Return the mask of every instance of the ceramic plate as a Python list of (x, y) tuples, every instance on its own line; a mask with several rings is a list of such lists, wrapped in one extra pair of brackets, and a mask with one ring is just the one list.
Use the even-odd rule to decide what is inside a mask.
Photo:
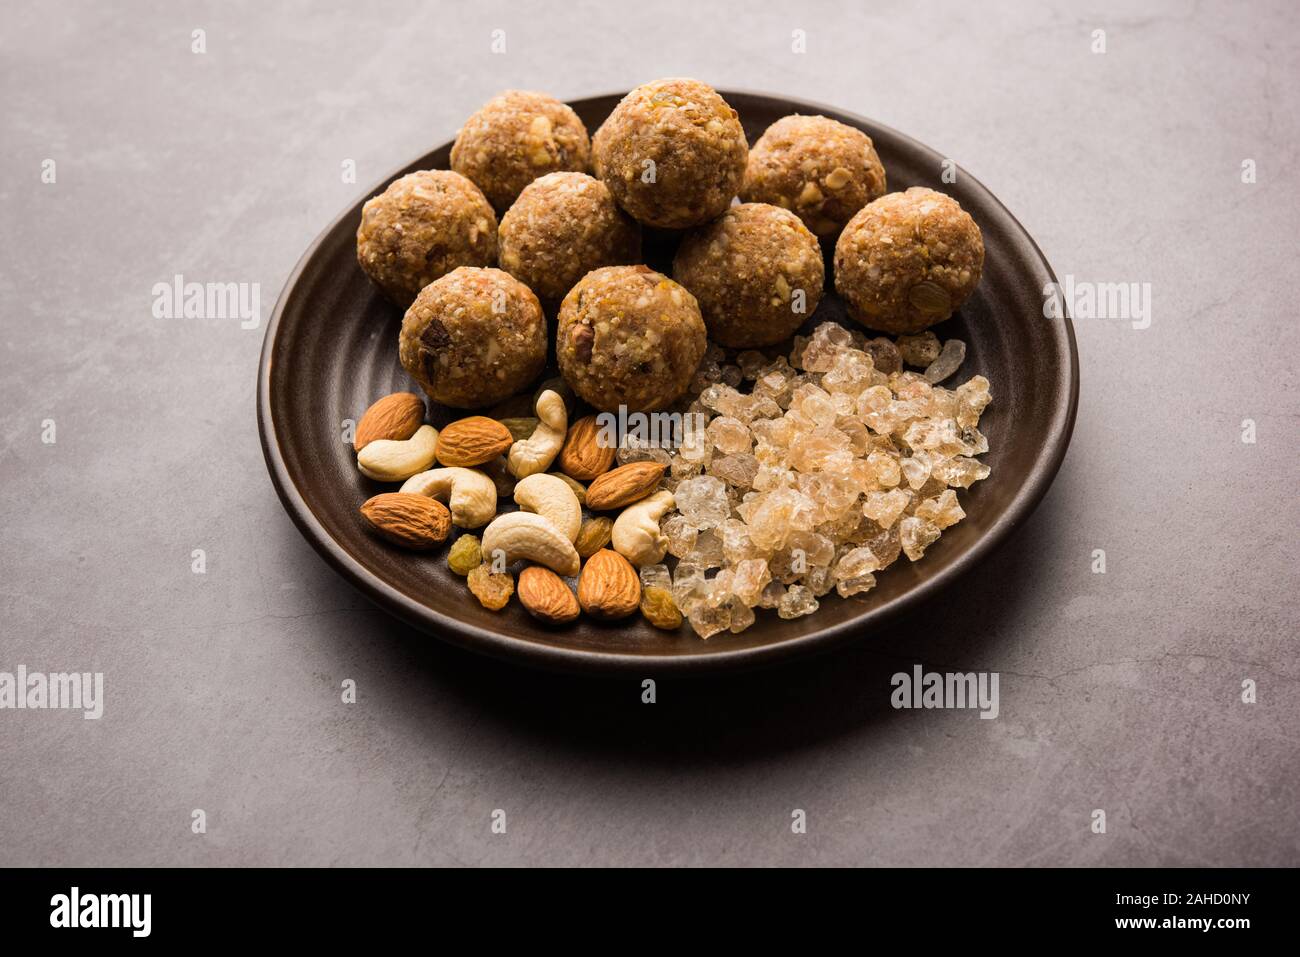
[[(861, 600), (826, 597), (817, 613), (787, 622), (763, 611), (750, 629), (701, 641), (687, 626), (675, 634), (655, 630), (638, 617), (608, 625), (583, 618), (569, 627), (548, 628), (531, 619), (515, 599), (502, 613), (483, 610), (446, 566), (445, 549), (422, 555), (396, 549), (370, 534), (357, 511), (372, 494), (390, 490), (359, 475), (351, 446), (341, 440), (340, 422), (360, 416), (374, 399), (399, 389), (419, 393), (396, 359), (401, 312), (382, 298), (355, 262), (355, 235), (364, 201), (399, 176), (418, 169), (449, 167), (450, 141), (393, 172), (325, 229), (305, 253), (284, 288), (267, 327), (259, 374), (258, 419), (267, 466), (282, 503), (304, 536), (337, 571), (385, 609), (435, 637), (482, 653), (565, 670), (633, 671), (639, 674), (729, 668), (785, 658), (862, 637), (911, 606), (937, 600), (945, 586), (977, 565), (1029, 515), (1045, 493), (1063, 459), (1073, 426), (1078, 392), (1078, 361), (1070, 321), (1044, 318), (1042, 289), (1056, 278), (1034, 241), (994, 196), (963, 170), (950, 185), (941, 181), (943, 155), (880, 124), (825, 106), (768, 95), (719, 91), (739, 113), (751, 144), (775, 120), (792, 113), (825, 115), (869, 133), (885, 166), (891, 191), (925, 185), (952, 194), (981, 227), (987, 254), (980, 286), (958, 314), (934, 329), (941, 339), (961, 337), (968, 345), (966, 361), (949, 386), (980, 373), (989, 379), (994, 400), (979, 423), (989, 442), (990, 478), (959, 494), (968, 518), (945, 533), (917, 564), (901, 559), (878, 576), (879, 585)], [(593, 133), (623, 94), (582, 99), (571, 104)], [(826, 296), (809, 325), (831, 318), (849, 324), (834, 293), (828, 261)], [(649, 264), (668, 273), (672, 239), (661, 234), (646, 244)], [(433, 409), (435, 425), (448, 417)]]

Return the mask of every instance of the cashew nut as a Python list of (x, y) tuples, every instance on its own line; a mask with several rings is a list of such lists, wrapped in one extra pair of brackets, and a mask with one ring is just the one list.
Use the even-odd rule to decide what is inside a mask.
[(552, 474), (536, 473), (523, 478), (517, 483), (514, 493), (515, 502), (524, 510), (538, 514), (548, 519), (572, 541), (576, 540), (582, 521), (581, 506), (575, 494), (566, 482)]
[(369, 478), (384, 482), (404, 481), (412, 476), (429, 468), (433, 463), (437, 445), (438, 431), (430, 425), (422, 425), (409, 440), (380, 439), (369, 442), (359, 452), (357, 458), (359, 470)]
[(453, 525), (465, 528), (477, 528), (489, 522), (496, 514), (497, 490), (491, 478), (477, 470), (460, 467), (445, 467), (422, 472), (408, 479), (400, 488), (400, 492), (429, 496), (449, 505)]
[(518, 478), (523, 478), (546, 470), (557, 456), (563, 444), (567, 431), (567, 411), (562, 397), (552, 389), (541, 392), (536, 403), (536, 413), (540, 421), (538, 427), (528, 439), (515, 442), (508, 452), (508, 467), (510, 472)]
[(674, 506), (673, 492), (662, 490), (624, 509), (614, 523), (611, 540), (614, 549), (637, 567), (660, 563), (666, 553), (669, 541), (660, 531), (659, 519)]
[(580, 558), (572, 543), (550, 520), (531, 512), (518, 511), (499, 516), (484, 530), (480, 549), (486, 561), (493, 561), (497, 551), (503, 552), (507, 565), (521, 558), (545, 566), (563, 576), (575, 576), (580, 569)]

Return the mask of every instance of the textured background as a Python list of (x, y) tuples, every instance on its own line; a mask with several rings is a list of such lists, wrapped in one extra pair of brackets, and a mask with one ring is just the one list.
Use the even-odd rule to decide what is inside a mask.
[[(1300, 285), (1296, 247), (1300, 15), (1294, 4), (977, 4), (758, 4), (656, 3), (484, 3), (8, 5), (0, 42), (2, 424), (0, 669), (105, 671), (107, 705), (100, 722), (61, 712), (0, 711), (0, 864), (1300, 864), (1297, 626), (1297, 331), (1289, 294)], [(379, 613), (319, 561), (282, 512), (262, 464), (253, 409), (261, 333), (229, 320), (154, 320), (150, 287), (169, 278), (261, 283), (263, 320), (296, 260), (321, 227), (381, 174), (445, 139), (491, 93), (513, 85), (576, 98), (674, 74), (824, 101), (899, 128), (957, 159), (1018, 215), (1062, 277), (1153, 283), (1153, 325), (1078, 321), (1083, 393), (1073, 445), (1053, 490), (1017, 537), (932, 609), (833, 658), (720, 682), (660, 682), (658, 705), (640, 705), (637, 682), (591, 683), (529, 673), (459, 654)], [(1001, 718), (889, 709), (889, 676), (918, 662), (935, 669), (1001, 672)], [(1239, 702), (1242, 679), (1258, 681), (1258, 704)], [(790, 53), (791, 30), (807, 30), (808, 54)], [(791, 834), (793, 808), (807, 810), (808, 834)], [(1089, 833), (1094, 808), (1107, 810), (1107, 834)], [(493, 29), (506, 30), (507, 54), (488, 52)], [(343, 679), (357, 681), (358, 704), (340, 703)], [(207, 834), (190, 833), (193, 808), (207, 812)], [(192, 29), (207, 30), (207, 53), (191, 53)], [(207, 574), (190, 573), (194, 548), (207, 551)], [(340, 183), (340, 163), (356, 160), (357, 184)], [(496, 808), (508, 812), (507, 834), (489, 833)], [(43, 159), (57, 160), (57, 183), (40, 182)], [(1245, 158), (1258, 162), (1258, 183), (1240, 182)], [(1095, 28), (1107, 31), (1107, 53), (1089, 52)], [(1106, 549), (1107, 573), (1090, 572), (1095, 548)], [(57, 422), (57, 444), (41, 443), (44, 419)], [(1240, 440), (1245, 418), (1257, 422), (1257, 444)]]

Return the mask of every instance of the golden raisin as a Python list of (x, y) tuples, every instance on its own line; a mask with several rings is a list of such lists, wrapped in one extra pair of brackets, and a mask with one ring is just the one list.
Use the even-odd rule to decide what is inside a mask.
[(606, 517), (586, 519), (582, 524), (577, 538), (574, 543), (576, 549), (580, 557), (587, 558), (608, 545), (612, 535), (613, 520)]
[(460, 536), (450, 548), (447, 556), (448, 566), (453, 573), (462, 576), (467, 576), (471, 571), (482, 563), (482, 556), (478, 537), (467, 534)]
[(510, 572), (492, 573), (490, 563), (482, 563), (470, 571), (467, 578), (469, 589), (484, 607), (494, 611), (500, 610), (506, 606), (514, 592), (514, 581)]
[(579, 504), (585, 506), (587, 489), (584, 485), (570, 476), (562, 472), (557, 471), (550, 474), (566, 483), (574, 492), (575, 496), (578, 500)]
[(515, 441), (521, 441), (530, 437), (537, 428), (539, 420), (535, 417), (507, 417), (499, 420), (510, 432)]
[(648, 622), (655, 627), (666, 630), (675, 630), (681, 626), (683, 618), (675, 604), (670, 590), (660, 586), (651, 586), (644, 589), (640, 605), (641, 612)]

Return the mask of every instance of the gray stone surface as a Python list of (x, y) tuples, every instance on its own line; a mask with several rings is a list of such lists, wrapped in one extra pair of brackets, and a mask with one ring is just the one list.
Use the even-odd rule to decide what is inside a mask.
[[(226, 5), (8, 5), (0, 52), (2, 385), (0, 669), (104, 671), (107, 709), (99, 722), (64, 712), (0, 711), (0, 864), (1299, 864), (1296, 438), (1296, 220), (1300, 16), (1294, 4), (976, 4), (702, 3), (657, 3)], [(458, 653), (387, 618), (333, 574), (301, 539), (280, 507), (262, 463), (253, 413), (261, 332), (228, 320), (154, 320), (150, 287), (171, 277), (261, 283), (263, 317), (302, 250), (373, 179), (445, 138), (493, 91), (519, 85), (574, 98), (676, 74), (825, 101), (876, 118), (945, 151), (997, 193), (1037, 239), (1061, 276), (1153, 284), (1152, 326), (1080, 320), (1083, 396), (1073, 446), (1047, 501), (1004, 550), (936, 606), (837, 657), (724, 681), (660, 683), (658, 705), (641, 706), (635, 682), (597, 683), (526, 673)], [(1001, 672), (1001, 716), (891, 710), (889, 676), (919, 661), (929, 668)], [(790, 53), (791, 30), (807, 30), (808, 54)], [(359, 703), (340, 703), (343, 679), (356, 679)], [(790, 833), (794, 808), (807, 810), (808, 834)], [(1258, 704), (1239, 701), (1244, 678), (1258, 682)], [(489, 53), (492, 30), (506, 30), (507, 54)], [(207, 834), (190, 833), (193, 808), (207, 812)], [(490, 834), (490, 814), (507, 811), (507, 834)], [(206, 551), (207, 574), (191, 574), (191, 550)], [(207, 53), (191, 53), (192, 29), (206, 29)], [(1089, 833), (1096, 808), (1107, 811), (1107, 834)], [(1257, 161), (1258, 183), (1240, 182), (1245, 158)], [(1089, 52), (1094, 29), (1106, 30), (1107, 53)], [(57, 160), (57, 183), (40, 182), (44, 159)], [(357, 161), (357, 185), (339, 181), (347, 158)], [(1258, 442), (1242, 443), (1243, 418), (1257, 422)], [(1096, 548), (1107, 552), (1106, 574), (1089, 570)], [(45, 419), (56, 421), (57, 443), (40, 441)]]

